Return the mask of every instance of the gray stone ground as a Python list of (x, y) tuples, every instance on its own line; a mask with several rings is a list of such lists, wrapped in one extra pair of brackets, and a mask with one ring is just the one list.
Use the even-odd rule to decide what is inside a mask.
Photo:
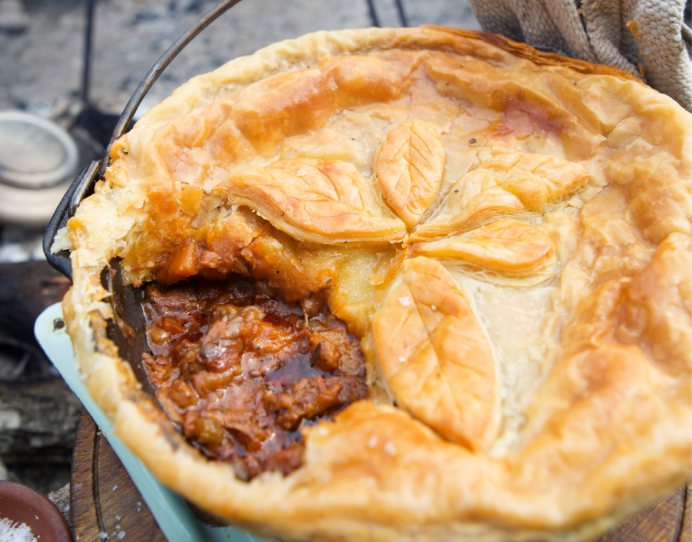
[[(46, 117), (78, 96), (82, 72), (83, 31), (85, 18), (84, 0), (0, 0), (0, 109), (24, 109)], [(366, 0), (296, 0), (289, 2), (278, 0), (245, 0), (216, 21), (173, 62), (146, 99), (143, 108), (151, 107), (192, 76), (209, 71), (238, 56), (249, 54), (268, 44), (314, 31), (364, 27), (372, 25)], [(183, 31), (216, 3), (212, 0), (99, 0), (96, 8), (91, 100), (100, 110), (113, 113), (120, 112), (132, 92), (154, 62)], [(411, 27), (421, 24), (439, 24), (476, 29), (480, 28), (466, 0), (402, 0)], [(400, 26), (393, 0), (375, 0), (376, 10), (383, 26)]]

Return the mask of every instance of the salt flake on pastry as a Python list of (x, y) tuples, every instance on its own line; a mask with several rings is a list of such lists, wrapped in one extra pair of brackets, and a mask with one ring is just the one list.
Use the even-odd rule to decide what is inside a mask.
[(409, 228), (416, 225), (437, 194), (444, 170), (445, 152), (437, 129), (429, 122), (418, 120), (411, 120), (390, 131), (379, 150), (376, 168), (378, 181), (387, 202)]
[[(461, 444), (474, 451), (483, 450), (495, 436), (499, 419), (499, 374), (491, 346), (470, 305), (449, 273), (441, 264), (433, 260), (421, 257), (407, 260), (373, 319), (373, 341), (383, 374), (391, 391), (401, 406), (447, 439)], [(401, 303), (402, 299), (412, 300), (412, 303)]]
[(543, 282), (552, 276), (556, 266), (555, 248), (549, 236), (538, 228), (513, 219), (504, 219), (462, 234), (436, 241), (418, 244), (413, 247), (413, 254), (444, 260), (446, 264), (464, 272), (469, 272), (492, 281), (511, 286), (529, 286)]
[(494, 217), (544, 212), (549, 204), (558, 202), (585, 186), (589, 180), (589, 172), (581, 165), (552, 156), (530, 153), (518, 152), (496, 156), (482, 162), (479, 167), (462, 177), (453, 187), (440, 212), (432, 221), (416, 228), (412, 237), (422, 239), (466, 231), (489, 221)]
[(271, 221), (273, 225), (300, 240), (331, 244), (353, 241), (368, 244), (386, 244), (402, 239), (406, 230), (404, 222), (387, 214), (380, 205), (370, 184), (351, 164), (337, 161), (324, 161), (316, 159), (295, 159), (276, 162), (267, 167), (251, 167), (221, 183), (217, 190), (227, 195), (230, 203), (246, 205)]

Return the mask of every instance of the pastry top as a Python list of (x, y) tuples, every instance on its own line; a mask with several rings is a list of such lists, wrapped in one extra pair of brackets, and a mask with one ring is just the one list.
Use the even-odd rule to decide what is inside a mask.
[[(82, 204), (54, 249), (71, 246), (74, 282), (64, 307), (78, 362), (93, 396), (114, 422), (118, 434), (162, 481), (200, 506), (254, 530), (291, 539), (441, 540), (576, 539), (590, 535), (689, 476), (692, 456), (692, 248), (692, 117), (674, 102), (619, 70), (547, 54), (493, 35), (436, 27), (413, 29), (372, 29), (313, 34), (272, 46), (187, 82), (113, 145), (107, 177)], [(286, 477), (267, 472), (248, 483), (238, 480), (230, 466), (209, 461), (183, 440), (144, 392), (103, 331), (111, 313), (99, 276), (105, 265), (121, 257), (125, 279), (136, 286), (154, 279), (166, 285), (196, 275), (220, 279), (232, 273), (248, 274), (291, 301), (321, 296), (360, 340), (367, 364), (371, 399), (352, 404), (334, 420), (303, 429), (307, 447), (302, 467)]]

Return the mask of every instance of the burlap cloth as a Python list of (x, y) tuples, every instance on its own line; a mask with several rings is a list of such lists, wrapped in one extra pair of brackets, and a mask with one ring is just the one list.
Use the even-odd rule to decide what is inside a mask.
[(522, 41), (538, 48), (593, 62), (608, 64), (617, 67), (645, 80), (650, 86), (670, 96), (692, 113), (692, 63), (681, 33), (685, 0), (470, 0), (475, 15), (485, 30), (501, 34), (518, 41)]

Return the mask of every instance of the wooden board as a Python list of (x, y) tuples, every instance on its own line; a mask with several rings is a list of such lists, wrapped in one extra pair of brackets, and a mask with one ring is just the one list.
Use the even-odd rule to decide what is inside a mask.
[(101, 540), (98, 533), (107, 533), (109, 541), (117, 541), (120, 533), (124, 532), (123, 539), (133, 541), (167, 542), (151, 512), (124, 467), (104, 436), (98, 430), (91, 416), (84, 409), (77, 430), (72, 466), (71, 489), (70, 499), (72, 531), (75, 541), (79, 540), (91, 542)]
[[(116, 540), (119, 532), (126, 531), (126, 540), (144, 540), (157, 542), (166, 540), (136, 487), (105, 438), (101, 435), (88, 413), (83, 411), (77, 432), (72, 471), (71, 498), (72, 528), (75, 540), (99, 541), (98, 532), (106, 532), (111, 541)], [(680, 488), (670, 495), (640, 512), (593, 542), (692, 542), (692, 486)]]
[(692, 502), (690, 502), (690, 486), (683, 486), (667, 497), (646, 508), (597, 539), (597, 542), (692, 542), (692, 533), (689, 516), (692, 509)]

